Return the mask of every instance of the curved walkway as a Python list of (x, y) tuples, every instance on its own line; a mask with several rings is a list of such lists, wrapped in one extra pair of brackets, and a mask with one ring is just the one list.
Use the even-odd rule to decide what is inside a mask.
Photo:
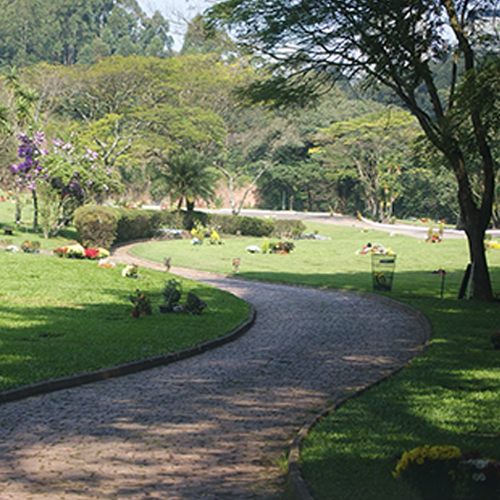
[[(0, 406), (0, 499), (5, 500), (93, 499), (168, 500), (280, 499), (283, 491), (283, 473), (278, 464), (298, 430), (312, 415), (354, 390), (375, 382), (403, 365), (418, 353), (425, 340), (425, 330), (419, 316), (386, 301), (355, 294), (243, 281), (207, 273), (173, 269), (175, 273), (209, 283), (232, 293), (252, 303), (258, 311), (256, 323), (247, 334), (232, 343), (190, 359), (136, 374), (6, 404)], [(115, 261), (147, 263), (127, 255), (127, 248), (122, 247), (114, 255)]]

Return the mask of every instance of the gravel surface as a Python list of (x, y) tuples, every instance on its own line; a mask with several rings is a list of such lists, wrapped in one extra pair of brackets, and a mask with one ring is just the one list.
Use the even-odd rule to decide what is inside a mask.
[[(425, 340), (425, 329), (418, 315), (387, 302), (356, 294), (244, 281), (206, 273), (172, 269), (174, 273), (206, 282), (235, 294), (253, 304), (257, 311), (256, 323), (247, 334), (230, 344), (181, 362), (132, 375), (0, 405), (0, 500), (90, 499), (171, 500), (282, 499), (284, 483), (280, 460), (299, 428), (315, 414), (346, 393), (373, 383), (403, 365), (418, 353)], [(131, 262), (125, 247), (113, 254), (116, 262)], [(140, 266), (146, 263), (133, 257)]]

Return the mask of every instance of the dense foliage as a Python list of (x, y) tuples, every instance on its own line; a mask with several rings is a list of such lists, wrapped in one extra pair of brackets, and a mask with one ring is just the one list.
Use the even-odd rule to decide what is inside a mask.
[(0, 60), (2, 66), (25, 66), (43, 61), (67, 65), (78, 63), (89, 64), (113, 55), (129, 56), (133, 54), (160, 57), (169, 56), (172, 43), (172, 39), (169, 34), (169, 24), (158, 11), (151, 18), (146, 15), (135, 0), (60, 0), (29, 2), (22, 0), (0, 0)]

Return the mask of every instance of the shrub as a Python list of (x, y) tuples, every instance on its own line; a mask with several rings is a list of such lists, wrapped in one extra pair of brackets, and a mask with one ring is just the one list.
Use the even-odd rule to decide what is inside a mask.
[(116, 243), (121, 243), (136, 240), (151, 238), (155, 235), (157, 230), (164, 225), (164, 216), (161, 211), (151, 210), (120, 209), (118, 212), (119, 216), (117, 226)]
[(202, 312), (207, 306), (207, 304), (197, 296), (190, 291), (187, 296), (185, 307), (185, 311), (190, 314), (200, 315)]
[(270, 219), (266, 219), (254, 217), (239, 217), (239, 226), (238, 228), (242, 235), (249, 236), (257, 236), (255, 237), (269, 236), (273, 232), (275, 225), (275, 221)]
[(235, 234), (239, 233), (244, 236), (252, 236), (259, 237), (272, 235), (275, 225), (274, 220), (255, 217), (238, 216), (234, 215), (227, 216), (223, 215), (212, 215), (209, 224), (224, 234)]
[(92, 247), (109, 249), (115, 240), (118, 218), (118, 214), (116, 210), (110, 207), (98, 206), (89, 206), (78, 207), (74, 214), (74, 224), (78, 232), (78, 239), (84, 247)]

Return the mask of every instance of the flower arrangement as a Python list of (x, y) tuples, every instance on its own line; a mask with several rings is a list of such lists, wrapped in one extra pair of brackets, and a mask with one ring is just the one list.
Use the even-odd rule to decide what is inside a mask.
[(479, 452), (470, 452), (463, 454), (458, 447), (445, 445), (441, 446), (430, 446), (426, 445), (415, 448), (409, 452), (405, 452), (398, 461), (392, 476), (396, 478), (403, 478), (419, 491), (424, 500), (498, 500), (500, 496), (500, 464), (494, 460), (482, 457)]
[(142, 315), (152, 315), (152, 310), (151, 303), (149, 299), (144, 292), (142, 292), (137, 288), (134, 295), (130, 295), (129, 299), (134, 306), (132, 310), (132, 315), (134, 318), (138, 318)]
[(223, 244), (223, 242), (220, 236), (216, 230), (214, 229), (212, 229), (210, 236), (210, 243), (213, 244), (219, 244), (219, 245)]
[(394, 251), (390, 248), (385, 248), (382, 244), (378, 243), (367, 243), (361, 250), (357, 250), (355, 254), (368, 255), (394, 255)]
[(487, 248), (496, 249), (500, 249), (500, 243), (497, 241), (485, 241), (485, 247)]
[(269, 251), (269, 253), (277, 253), (282, 255), (284, 254), (288, 254), (295, 249), (295, 245), (293, 242), (285, 241), (281, 241), (272, 245), (272, 247)]
[(21, 244), (21, 249), (26, 253), (38, 253), (41, 245), (39, 241), (35, 241), (27, 240)]
[(397, 478), (401, 477), (408, 481), (412, 487), (418, 490), (424, 500), (441, 500), (446, 499), (451, 500), (453, 497), (453, 483), (456, 478), (458, 463), (462, 454), (459, 448), (454, 446), (427, 446), (420, 446), (408, 452), (403, 453), (396, 466), (393, 476)]
[(110, 254), (108, 250), (101, 248), (85, 248), (81, 245), (77, 243), (72, 244), (68, 245), (54, 249), (52, 252), (60, 257), (64, 257), (82, 259), (90, 259), (95, 260), (104, 258), (109, 257)]
[(192, 236), (192, 242), (191, 240), (192, 245), (202, 245), (203, 243), (204, 238), (205, 234), (205, 230), (204, 227), (199, 224), (196, 225), (196, 226), (192, 228), (190, 232)]
[(498, 500), (500, 497), (500, 463), (493, 460), (482, 457), (479, 452), (469, 452), (461, 457), (459, 464), (458, 482), (461, 496), (457, 497), (469, 500)]
[(125, 267), (122, 272), (122, 276), (124, 277), (138, 279), (138, 265), (132, 264), (130, 264)]
[(427, 234), (426, 242), (429, 243), (440, 243), (443, 241), (444, 227), (443, 223), (440, 223), (437, 232), (433, 227), (429, 227)]
[(112, 269), (116, 267), (116, 264), (113, 262), (109, 262), (104, 259), (100, 259), (98, 265), (98, 267)]

